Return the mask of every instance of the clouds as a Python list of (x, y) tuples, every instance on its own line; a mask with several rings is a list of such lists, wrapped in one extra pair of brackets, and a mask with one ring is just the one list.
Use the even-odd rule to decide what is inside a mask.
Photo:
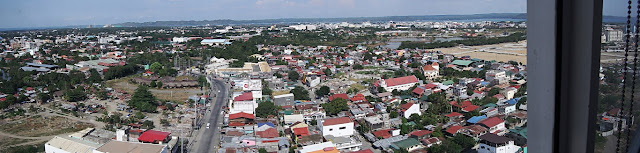
[(21, 27), (57, 26), (70, 25), (105, 24), (127, 22), (141, 22), (161, 20), (183, 20), (248, 19), (292, 18), (339, 17), (358, 17), (416, 15), (470, 14), (489, 13), (509, 13), (526, 12), (526, 0), (120, 0), (98, 1), (74, 0), (57, 1), (39, 0), (29, 0), (27, 1), (0, 1), (0, 24), (0, 28)]

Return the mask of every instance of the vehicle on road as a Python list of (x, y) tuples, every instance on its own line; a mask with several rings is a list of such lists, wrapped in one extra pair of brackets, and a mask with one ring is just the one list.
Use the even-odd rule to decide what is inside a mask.
[(207, 123), (206, 128), (209, 129), (210, 125), (210, 123)]

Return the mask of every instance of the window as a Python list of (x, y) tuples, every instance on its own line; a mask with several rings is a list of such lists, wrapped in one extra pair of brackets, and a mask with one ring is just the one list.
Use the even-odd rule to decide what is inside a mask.
[(338, 129), (342, 129), (340, 130), (345, 129), (346, 129), (346, 127), (341, 127)]

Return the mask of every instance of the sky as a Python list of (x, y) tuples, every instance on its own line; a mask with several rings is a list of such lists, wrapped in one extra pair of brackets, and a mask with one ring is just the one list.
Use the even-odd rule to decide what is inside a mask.
[[(0, 28), (50, 27), (76, 25), (98, 25), (128, 22), (171, 21), (228, 19), (239, 20), (289, 18), (319, 18), (342, 17), (368, 17), (414, 15), (451, 15), (493, 13), (526, 13), (526, 0), (1, 0), (0, 5)], [(605, 0), (604, 15), (624, 15), (624, 10), (606, 8), (625, 8), (626, 0)], [(619, 4), (607, 5), (614, 2)]]

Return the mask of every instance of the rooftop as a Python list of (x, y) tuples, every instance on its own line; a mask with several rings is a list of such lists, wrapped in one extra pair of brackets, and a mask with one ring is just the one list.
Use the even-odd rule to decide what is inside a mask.
[(349, 117), (340, 117), (336, 118), (324, 119), (323, 124), (322, 122), (323, 126), (328, 126), (340, 124), (351, 123), (351, 121)]
[(396, 78), (385, 79), (385, 82), (388, 87), (393, 86), (408, 84), (413, 83), (418, 83), (418, 80), (415, 75), (411, 75), (411, 76), (400, 77)]
[(111, 141), (96, 149), (98, 150), (97, 151), (108, 153), (160, 153), (167, 148), (166, 147), (165, 145), (161, 145), (144, 143), (122, 142), (124, 141)]

